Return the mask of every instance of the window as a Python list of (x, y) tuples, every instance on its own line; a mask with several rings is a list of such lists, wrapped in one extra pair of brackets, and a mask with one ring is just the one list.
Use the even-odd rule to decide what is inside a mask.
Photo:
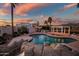
[(68, 28), (65, 28), (66, 32), (65, 30), (65, 33), (68, 33)]
[(56, 32), (56, 28), (54, 28), (54, 32)]
[(61, 28), (58, 28), (58, 32), (61, 32)]

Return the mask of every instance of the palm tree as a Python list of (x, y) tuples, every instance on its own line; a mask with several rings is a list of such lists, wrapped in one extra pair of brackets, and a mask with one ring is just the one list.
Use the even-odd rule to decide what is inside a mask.
[(37, 26), (39, 26), (39, 21), (37, 21)]
[(50, 26), (48, 25), (48, 21), (45, 20), (44, 23), (45, 26), (44, 27), (45, 30), (50, 30)]
[(49, 22), (51, 27), (52, 19), (50, 16), (48, 19), (48, 24)]
[(14, 35), (14, 29), (13, 25), (15, 24), (13, 22), (14, 18), (13, 20), (14, 12), (13, 14), (14, 10), (13, 10), (15, 6), (15, 3), (11, 3), (11, 18), (12, 30), (12, 38)]
[(52, 18), (51, 17), (48, 18), (48, 22), (50, 25), (50, 30), (51, 32), (51, 28)]
[(48, 21), (45, 20), (44, 23), (46, 25), (48, 25)]

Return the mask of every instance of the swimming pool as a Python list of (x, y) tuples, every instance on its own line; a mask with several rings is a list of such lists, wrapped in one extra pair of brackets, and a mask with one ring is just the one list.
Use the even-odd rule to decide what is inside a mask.
[(33, 38), (32, 42), (36, 44), (40, 44), (47, 43), (51, 44), (54, 43), (68, 43), (73, 42), (78, 40), (70, 38), (66, 38), (62, 37), (62, 38), (57, 37), (53, 37), (43, 34), (34, 34), (30, 36), (34, 37)]

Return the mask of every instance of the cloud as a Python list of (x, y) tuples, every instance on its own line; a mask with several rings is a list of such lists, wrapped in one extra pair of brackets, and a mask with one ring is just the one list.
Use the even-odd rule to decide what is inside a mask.
[(16, 18), (14, 21), (15, 24), (20, 23), (27, 23), (32, 21), (32, 19), (28, 18)]
[[(18, 4), (14, 6), (16, 6), (14, 9), (14, 14), (20, 16), (27, 16), (29, 14), (27, 13), (34, 9), (37, 9), (43, 7), (48, 6), (48, 4), (38, 3), (16, 3)], [(0, 9), (0, 15), (6, 15), (11, 13), (5, 8), (12, 6), (9, 4), (11, 3), (3, 3), (3, 9)]]
[(63, 11), (64, 11), (74, 7), (78, 4), (76, 3), (70, 3), (72, 4), (65, 5), (63, 9), (60, 10)]
[(24, 14), (29, 12), (34, 9), (37, 9), (38, 8), (47, 6), (48, 4), (36, 3), (30, 3), (28, 4), (27, 2), (26, 4), (22, 4), (18, 6), (16, 6), (15, 13), (15, 14), (20, 15), (24, 15)]
[(3, 7), (9, 7), (10, 5), (10, 3), (5, 3), (4, 2)]
[(3, 16), (8, 15), (8, 11), (4, 9), (0, 9), (0, 15)]
[(14, 14), (17, 16), (28, 16), (28, 14), (22, 13), (20, 14)]
[(76, 6), (77, 6), (77, 3), (71, 3), (67, 5), (64, 5), (64, 7), (58, 10), (55, 14), (58, 14), (63, 12)]
[(73, 15), (79, 15), (79, 11), (78, 9), (76, 12), (75, 11)]

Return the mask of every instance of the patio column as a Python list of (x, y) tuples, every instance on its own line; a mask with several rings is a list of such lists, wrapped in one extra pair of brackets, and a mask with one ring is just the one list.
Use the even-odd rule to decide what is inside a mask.
[(56, 29), (56, 32), (58, 32), (59, 28), (58, 30), (58, 26)]
[(54, 28), (52, 28), (52, 32), (54, 32)]
[(58, 32), (58, 26), (56, 26), (56, 32)]
[(63, 33), (63, 29), (64, 30), (62, 25), (61, 28), (61, 33)]
[(52, 28), (52, 32), (54, 32), (54, 28)]
[(64, 35), (65, 33), (65, 27), (63, 29), (64, 31)]
[(68, 28), (68, 34), (70, 34), (70, 25)]

